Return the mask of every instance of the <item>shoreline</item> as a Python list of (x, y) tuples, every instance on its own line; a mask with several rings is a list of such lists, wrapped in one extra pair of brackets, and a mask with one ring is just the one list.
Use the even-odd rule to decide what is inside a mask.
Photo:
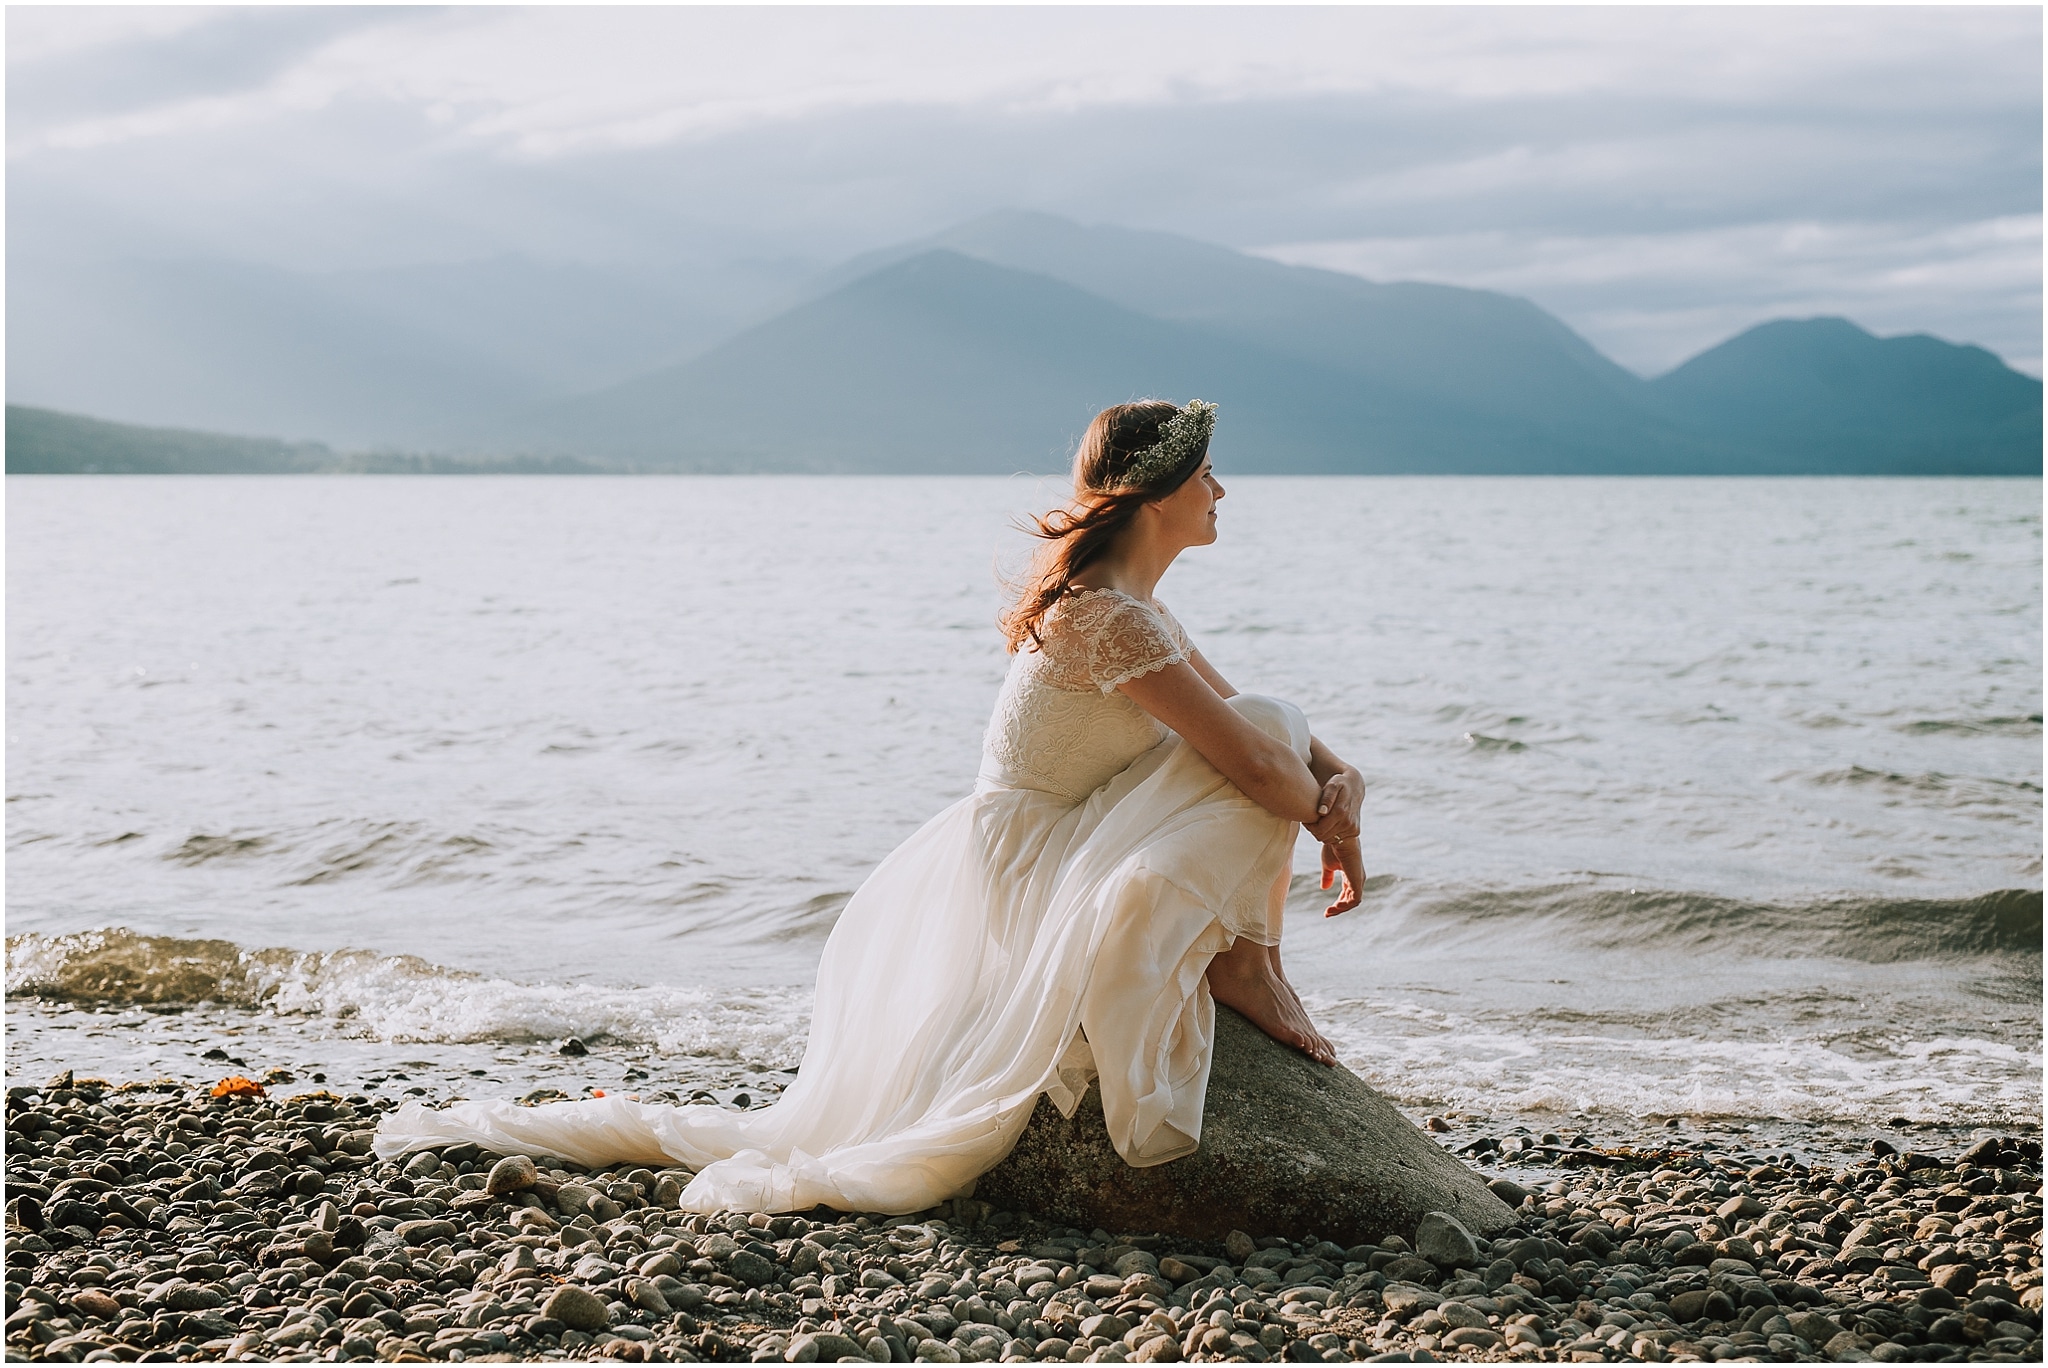
[(849, 1355), (931, 1361), (1355, 1360), (1400, 1355), (1535, 1361), (1765, 1359), (2037, 1361), (2040, 1354), (2040, 1136), (1921, 1125), (1863, 1145), (1843, 1127), (1598, 1125), (1587, 1119), (1424, 1117), (1435, 1139), (1482, 1168), (1517, 1209), (1518, 1226), (1467, 1241), (1455, 1233), (1415, 1254), (1398, 1235), (1346, 1250), (1237, 1234), (1221, 1245), (1146, 1232), (1073, 1231), (966, 1199), (915, 1216), (691, 1216), (674, 1209), (687, 1173), (625, 1165), (592, 1172), (538, 1154), (525, 1166), (460, 1146), (385, 1163), (367, 1155), (370, 1129), (399, 1099), (293, 1080), (222, 1097), (176, 1081), (112, 1085), (61, 1075), (44, 1086), (7, 1088), (8, 1357), (45, 1359), (503, 1361), (572, 1358), (828, 1361)]
[[(6, 1003), (10, 1075), (33, 1081), (72, 1066), (121, 1079), (171, 1078), (210, 1082), (228, 1073), (361, 1090), (372, 1097), (541, 1101), (582, 1096), (598, 1089), (654, 1102), (757, 1102), (777, 1096), (796, 1074), (789, 1051), (741, 1039), (725, 1052), (702, 1053), (637, 1037), (536, 1038), (528, 1035), (429, 1039), (380, 1033), (342, 1013), (287, 1009), (229, 1001), (43, 996), (25, 984)], [(1488, 1104), (1462, 1061), (1451, 1054), (1420, 1075), (1403, 1067), (1390, 1079), (1373, 1071), (1389, 1061), (1369, 1054), (1351, 1064), (1417, 1125), (1438, 1114), (1453, 1121), (1453, 1149), (1490, 1137), (1502, 1143), (1519, 1127), (1532, 1140), (1547, 1132), (1604, 1143), (1716, 1145), (1731, 1153), (1796, 1153), (1807, 1163), (1859, 1157), (1873, 1139), (1907, 1140), (1919, 1148), (1962, 1147), (1990, 1133), (2039, 1134), (2041, 1111), (2037, 1073), (1995, 1097), (1930, 1097), (1925, 1089), (1900, 1089), (1862, 1109), (1842, 1103), (1818, 1117), (1763, 1114), (1769, 1091), (1713, 1089), (1693, 1107), (1678, 1088), (1663, 1087), (1663, 1104), (1641, 1112), (1616, 1110), (1596, 1094), (1576, 1106)], [(1470, 1157), (1482, 1167), (1504, 1156), (1475, 1151)], [(1545, 1090), (1571, 1095), (1569, 1084)]]

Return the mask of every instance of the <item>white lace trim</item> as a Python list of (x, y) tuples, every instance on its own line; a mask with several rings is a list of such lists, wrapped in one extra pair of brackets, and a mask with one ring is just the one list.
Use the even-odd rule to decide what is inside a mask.
[(1063, 601), (1076, 601), (1087, 597), (1106, 594), (1118, 596), (1134, 603), (1138, 603), (1148, 607), (1157, 607), (1156, 602), (1142, 599), (1112, 586), (1090, 587), (1069, 588)]
[(1163, 669), (1174, 664), (1187, 663), (1187, 657), (1176, 649), (1172, 655), (1128, 670), (1104, 681), (1100, 685), (1101, 692), (1108, 694), (1125, 683)]

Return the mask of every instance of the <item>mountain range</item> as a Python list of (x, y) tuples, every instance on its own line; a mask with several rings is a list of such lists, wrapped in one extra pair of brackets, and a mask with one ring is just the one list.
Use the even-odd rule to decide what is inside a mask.
[[(758, 310), (766, 315), (683, 358), (567, 398), (543, 385), (479, 384), (412, 435), (416, 445), (470, 459), (518, 457), (557, 468), (1001, 473), (1060, 470), (1090, 415), (1105, 404), (1147, 395), (1220, 403), (1216, 456), (1224, 468), (1250, 472), (1606, 474), (2041, 474), (2042, 386), (1984, 350), (1920, 335), (1879, 339), (1844, 319), (1779, 320), (1749, 330), (1650, 380), (1623, 369), (1533, 302), (1500, 293), (1421, 283), (1385, 283), (1279, 263), (1167, 234), (1080, 225), (1043, 215), (1004, 212), (846, 263)], [(673, 355), (686, 329), (648, 324), (635, 325)], [(10, 409), (8, 469), (18, 471), (16, 422)], [(434, 371), (412, 367), (409, 399)], [(202, 338), (235, 331), (216, 322), (192, 330)], [(349, 402), (376, 403), (374, 377)], [(622, 369), (623, 351), (584, 371)], [(404, 347), (386, 365), (406, 373)]]

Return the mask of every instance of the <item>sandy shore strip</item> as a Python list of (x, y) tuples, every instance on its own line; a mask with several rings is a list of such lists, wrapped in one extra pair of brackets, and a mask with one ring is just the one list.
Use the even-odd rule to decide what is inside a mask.
[(683, 1214), (674, 1208), (687, 1173), (627, 1165), (594, 1172), (541, 1155), (501, 1157), (460, 1146), (384, 1164), (368, 1156), (370, 1131), (395, 1101), (286, 1085), (107, 1084), (66, 1075), (6, 1092), (7, 1351), (10, 1361), (521, 1361), (600, 1357), (633, 1361), (1037, 1361), (1824, 1360), (2033, 1362), (2041, 1360), (2041, 1149), (2037, 1136), (1991, 1136), (1939, 1149), (1877, 1141), (1853, 1160), (1687, 1147), (1668, 1129), (1598, 1145), (1524, 1125), (1434, 1120), (1456, 1149), (1476, 1150), (1520, 1213), (1517, 1227), (1480, 1239), (1448, 1222), (1351, 1248), (1238, 1232), (1218, 1244), (1138, 1232), (1080, 1231), (965, 1199), (915, 1216)]

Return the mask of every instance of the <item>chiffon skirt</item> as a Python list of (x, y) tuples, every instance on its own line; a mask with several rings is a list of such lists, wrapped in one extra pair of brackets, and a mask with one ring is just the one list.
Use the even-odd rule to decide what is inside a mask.
[[(974, 793), (941, 812), (890, 854), (854, 894), (829, 937), (820, 966), (808, 1045), (797, 1078), (775, 1105), (755, 1111), (649, 1104), (614, 1097), (525, 1107), (506, 1102), (465, 1102), (434, 1111), (412, 1101), (386, 1119), (374, 1140), (380, 1158), (470, 1141), (492, 1151), (558, 1156), (582, 1165), (677, 1164), (695, 1172), (681, 1203), (686, 1210), (794, 1211), (815, 1207), (906, 1214), (963, 1195), (1013, 1147), (1041, 1093), (1071, 1116), (1091, 1078), (1098, 1078), (1111, 1141), (1130, 1165), (1163, 1164), (1198, 1147), (1215, 1017), (1204, 976), (1210, 959), (1241, 936), (1276, 944), (1268, 891), (1290, 867), (1297, 826), (1258, 807), (1180, 738), (1170, 735), (1080, 803), (984, 773)], [(1231, 705), (1307, 758), (1309, 728), (1298, 708), (1277, 700), (1240, 694)]]

